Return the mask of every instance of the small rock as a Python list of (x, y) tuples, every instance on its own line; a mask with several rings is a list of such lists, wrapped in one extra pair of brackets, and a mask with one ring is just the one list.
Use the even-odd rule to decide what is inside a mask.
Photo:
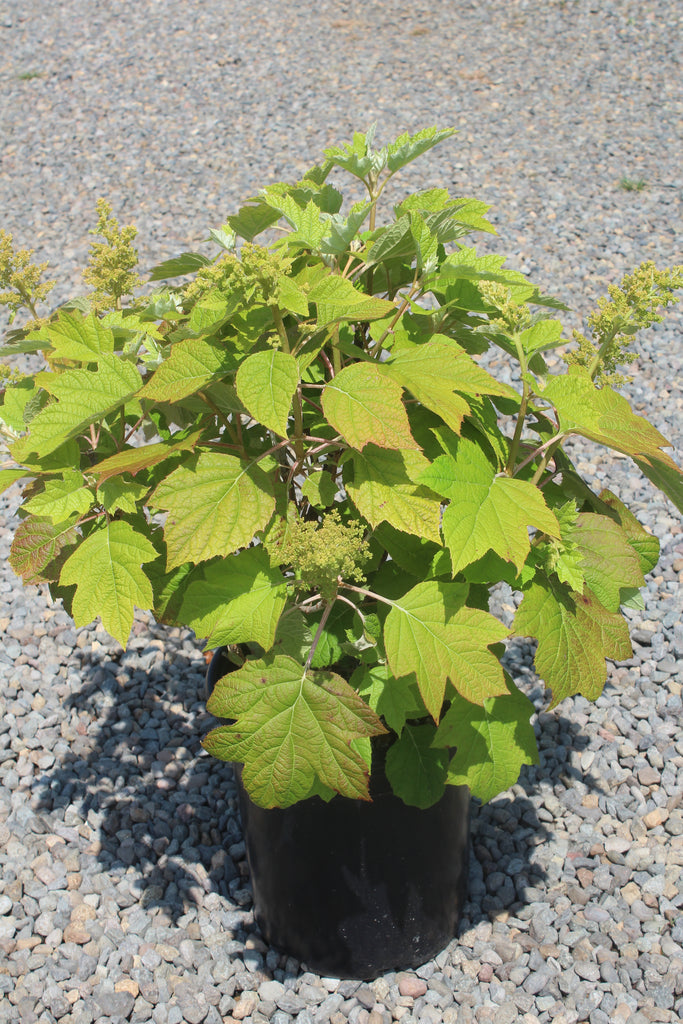
[(427, 991), (427, 985), (425, 981), (411, 974), (399, 974), (398, 984), (400, 995), (416, 999), (424, 995)]
[(643, 816), (642, 820), (647, 829), (652, 829), (662, 824), (667, 820), (669, 812), (664, 808), (658, 807)]
[(232, 1017), (237, 1020), (244, 1020), (247, 1016), (251, 1016), (259, 1003), (259, 998), (256, 992), (250, 991), (245, 991), (240, 995), (231, 1011)]

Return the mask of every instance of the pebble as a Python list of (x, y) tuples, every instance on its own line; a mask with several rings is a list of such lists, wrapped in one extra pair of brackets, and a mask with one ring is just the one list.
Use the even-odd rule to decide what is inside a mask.
[[(20, 588), (8, 565), (9, 541), (18, 523), (16, 487), (0, 495), (0, 963), (0, 1024), (194, 1024), (250, 1020), (250, 1024), (418, 1024), (640, 1024), (683, 1019), (682, 802), (683, 535), (680, 518), (629, 462), (577, 439), (574, 458), (597, 490), (611, 485), (662, 543), (662, 558), (644, 591), (644, 610), (629, 613), (635, 653), (624, 665), (608, 663), (609, 685), (595, 706), (577, 696), (546, 714), (529, 643), (517, 637), (509, 645), (506, 665), (536, 706), (542, 765), (524, 770), (517, 786), (473, 811), (470, 890), (459, 936), (433, 963), (367, 983), (318, 977), (259, 940), (231, 771), (202, 753), (204, 657), (190, 631), (156, 626), (140, 611), (126, 652), (95, 625), (76, 628), (59, 604), (47, 602), (43, 587)], [(569, 325), (577, 327), (606, 287), (643, 258), (672, 263), (682, 200), (674, 87), (683, 58), (680, 13), (643, 0), (634, 18), (619, 4), (557, 3), (418, 5), (393, 18), (391, 5), (244, 5), (239, 25), (226, 22), (224, 3), (206, 0), (185, 24), (171, 0), (111, 12), (25, 0), (0, 20), (6, 88), (0, 206), (16, 241), (52, 261), (56, 303), (78, 290), (97, 195), (108, 196), (122, 222), (137, 221), (143, 266), (204, 245), (206, 231), (266, 181), (299, 175), (329, 146), (376, 117), (381, 138), (436, 122), (457, 124), (458, 137), (404, 172), (402, 189), (445, 183), (490, 203), (498, 235), (479, 241), (480, 251), (510, 252), (509, 263), (570, 304)], [(630, 398), (636, 411), (649, 411), (680, 454), (683, 444), (681, 310), (640, 339)], [(638, 193), (619, 188), (620, 179), (642, 177), (648, 184)], [(492, 595), (503, 617), (515, 611), (509, 595)]]

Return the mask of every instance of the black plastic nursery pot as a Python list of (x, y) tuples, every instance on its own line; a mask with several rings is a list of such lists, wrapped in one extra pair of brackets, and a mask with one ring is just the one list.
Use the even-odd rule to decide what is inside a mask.
[[(299, 960), (321, 975), (369, 979), (389, 970), (419, 966), (438, 954), (454, 937), (467, 889), (470, 797), (468, 788), (448, 786), (442, 800), (425, 810), (407, 806), (392, 793), (384, 772), (384, 751), (380, 745), (374, 746), (370, 802), (337, 797), (327, 803), (316, 796), (285, 809), (264, 810), (252, 802), (241, 783), (241, 769), (236, 766), (240, 809), (253, 891), (256, 920), (266, 942)], [(207, 689), (212, 690), (218, 679), (233, 667), (219, 648), (214, 655), (207, 676)]]

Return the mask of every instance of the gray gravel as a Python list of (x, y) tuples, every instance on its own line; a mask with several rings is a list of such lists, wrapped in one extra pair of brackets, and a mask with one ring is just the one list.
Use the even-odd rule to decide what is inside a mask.
[[(416, 972), (386, 975), (369, 984), (317, 977), (264, 945), (255, 926), (230, 768), (201, 753), (203, 656), (190, 632), (158, 628), (142, 613), (126, 653), (97, 627), (77, 630), (40, 587), (21, 588), (6, 563), (19, 493), (12, 488), (0, 500), (0, 702), (0, 1024), (182, 1023), (371, 1024), (431, 1022), (643, 1024), (683, 1017), (683, 742), (680, 725), (683, 676), (683, 532), (680, 515), (623, 460), (577, 444), (579, 467), (597, 484), (605, 478), (662, 542), (662, 560), (647, 584), (644, 612), (633, 614), (634, 658), (610, 669), (608, 686), (595, 707), (578, 697), (547, 714), (528, 643), (511, 644), (508, 665), (536, 703), (543, 764), (474, 816), (471, 888), (460, 937), (442, 955)], [(195, 247), (257, 186), (302, 172), (329, 145), (377, 119), (380, 138), (433, 123), (458, 125), (462, 133), (403, 175), (404, 187), (442, 184), (489, 201), (500, 236), (485, 242), (575, 308), (577, 326), (604, 289), (643, 258), (676, 261), (683, 188), (680, 159), (682, 7), (648, 0), (493, 0), (489, 2), (278, 2), (69, 0), (0, 2), (0, 224), (59, 268), (55, 302), (76, 289), (98, 194), (109, 198), (121, 219), (138, 223), (143, 266)], [(644, 338), (631, 398), (681, 450), (683, 446), (682, 319), (679, 312)], [(619, 187), (623, 178), (647, 182), (642, 192)], [(495, 596), (501, 614), (512, 613), (511, 596)]]

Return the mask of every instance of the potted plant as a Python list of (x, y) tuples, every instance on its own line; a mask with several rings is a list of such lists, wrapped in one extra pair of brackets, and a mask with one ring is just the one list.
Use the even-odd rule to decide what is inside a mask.
[[(208, 752), (242, 766), (243, 807), (257, 906), (266, 937), (328, 970), (362, 974), (430, 957), (451, 937), (465, 881), (469, 792), (486, 801), (515, 782), (522, 765), (538, 761), (531, 704), (501, 664), (507, 636), (537, 640), (536, 668), (550, 692), (550, 707), (573, 693), (596, 699), (606, 679), (606, 659), (627, 659), (632, 651), (620, 606), (637, 607), (644, 576), (656, 564), (659, 545), (611, 490), (594, 493), (573, 465), (566, 443), (577, 435), (629, 457), (682, 509), (683, 477), (659, 431), (632, 411), (620, 389), (634, 333), (660, 319), (683, 275), (645, 263), (623, 280), (589, 317), (590, 334), (565, 337), (557, 312), (567, 308), (492, 255), (478, 255), (468, 237), (491, 228), (484, 203), (436, 189), (413, 192), (388, 210), (383, 190), (401, 168), (454, 133), (430, 128), (375, 150), (371, 130), (334, 149), (297, 184), (269, 184), (210, 236), (216, 255), (186, 253), (153, 269), (151, 292), (139, 290), (132, 228), (121, 229), (103, 200), (86, 278), (93, 292), (40, 319), (36, 307), (50, 289), (26, 253), (1, 236), (2, 302), (32, 318), (9, 336), (3, 354), (43, 351), (48, 367), (32, 375), (6, 371), (0, 415), (13, 464), (0, 472), (2, 486), (25, 480), (10, 564), (26, 582), (46, 582), (80, 626), (99, 615), (105, 628), (125, 647), (136, 607), (152, 610), (159, 621), (187, 624), (219, 654), (212, 664), (209, 710), (225, 721), (202, 740)], [(490, 591), (505, 582), (522, 598), (511, 626), (489, 613)], [(365, 194), (348, 208), (329, 175), (342, 170), (363, 186)], [(486, 366), (490, 348), (505, 355), (498, 378)], [(545, 354), (560, 350), (565, 372), (550, 372)], [(294, 916), (304, 900), (316, 919)], [(285, 904), (274, 908), (278, 879)]]

